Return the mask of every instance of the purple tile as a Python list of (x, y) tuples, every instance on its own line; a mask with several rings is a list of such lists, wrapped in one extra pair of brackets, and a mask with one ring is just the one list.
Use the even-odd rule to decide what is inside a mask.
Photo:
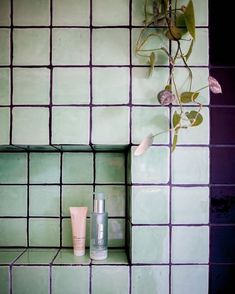
[(211, 265), (210, 267), (209, 280), (209, 294), (234, 294), (235, 292), (235, 265)]

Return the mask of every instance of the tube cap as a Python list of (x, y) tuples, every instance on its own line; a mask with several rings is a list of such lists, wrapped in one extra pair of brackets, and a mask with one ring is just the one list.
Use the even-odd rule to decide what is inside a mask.
[(104, 193), (100, 192), (96, 193), (92, 193), (95, 195), (94, 204), (94, 212), (97, 213), (104, 213), (105, 211), (105, 200)]

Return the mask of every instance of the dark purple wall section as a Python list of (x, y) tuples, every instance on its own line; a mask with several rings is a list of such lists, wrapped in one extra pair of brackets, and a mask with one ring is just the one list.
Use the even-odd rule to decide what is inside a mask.
[(235, 273), (235, 265), (228, 265), (225, 264), (221, 265), (212, 265), (210, 268), (210, 282), (209, 280), (210, 288), (210, 294), (234, 294), (235, 292), (235, 285), (234, 281)]

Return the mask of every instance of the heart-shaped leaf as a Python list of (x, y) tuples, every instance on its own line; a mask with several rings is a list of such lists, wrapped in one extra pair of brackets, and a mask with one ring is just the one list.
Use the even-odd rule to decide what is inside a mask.
[(203, 120), (203, 118), (201, 114), (199, 112), (195, 111), (189, 111), (191, 112), (186, 112), (185, 114), (189, 120), (191, 124), (192, 128), (194, 126), (197, 126), (201, 124)]
[(180, 28), (177, 27), (172, 25), (171, 27), (170, 25), (170, 29), (166, 32), (166, 37), (170, 40), (174, 41), (175, 40), (180, 40), (182, 36), (182, 32)]
[(148, 148), (152, 145), (154, 137), (152, 134), (149, 134), (148, 136), (144, 138), (136, 149), (134, 153), (135, 156), (139, 156), (146, 152)]
[(173, 115), (173, 126), (175, 129), (177, 125), (178, 126), (181, 120), (181, 117), (177, 112), (176, 110)]
[(195, 101), (199, 94), (199, 92), (183, 92), (182, 94), (181, 92), (180, 99), (181, 103), (189, 103)]
[(149, 57), (149, 66), (150, 64), (149, 72), (149, 78), (152, 74), (154, 69), (156, 58), (156, 56), (154, 52), (152, 52)]
[(188, 31), (186, 24), (185, 17), (184, 13), (181, 13), (177, 15), (176, 20), (176, 25), (179, 29), (180, 28), (182, 35), (186, 34)]
[(215, 94), (218, 94), (222, 93), (222, 89), (221, 86), (217, 80), (211, 76), (209, 76), (208, 79), (209, 83), (209, 87), (211, 91)]
[(186, 61), (188, 61), (189, 58), (192, 52), (193, 47), (194, 43), (194, 42), (193, 38), (190, 44), (190, 46), (188, 50), (188, 51), (185, 56)]
[(187, 5), (184, 12), (185, 20), (186, 25), (189, 32), (193, 39), (195, 39), (196, 34), (195, 33), (195, 20), (194, 9), (193, 2), (194, 1), (190, 0)]
[(178, 138), (178, 131), (175, 131), (173, 139), (172, 149), (172, 153), (175, 149), (177, 144)]

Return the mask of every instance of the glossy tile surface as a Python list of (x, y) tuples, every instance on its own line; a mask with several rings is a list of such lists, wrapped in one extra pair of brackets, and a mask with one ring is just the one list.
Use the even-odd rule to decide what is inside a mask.
[(8, 108), (3, 108), (1, 109), (0, 110), (0, 126), (1, 124), (0, 131), (0, 144), (3, 144), (8, 145), (10, 140), (10, 112)]
[(17, 260), (14, 264), (43, 264), (47, 265), (47, 264), (51, 263), (56, 254), (58, 250), (54, 249), (27, 249)]
[(1, 219), (0, 226), (0, 233), (1, 237), (0, 242), (0, 246), (6, 247), (9, 246), (26, 246), (26, 237), (27, 239), (26, 232), (26, 225), (27, 227), (26, 219), (25, 219), (3, 218), (5, 219)]
[(10, 73), (9, 69), (4, 68), (0, 68), (0, 85), (1, 89), (0, 96), (0, 105), (8, 105), (10, 101)]
[(25, 250), (23, 249), (10, 249), (6, 247), (7, 248), (1, 248), (0, 251), (0, 264), (6, 264), (6, 265), (10, 264), (16, 260), (22, 253)]
[(54, 261), (53, 260), (53, 264), (87, 264), (87, 266), (90, 262), (90, 259), (88, 253), (90, 252), (85, 252), (87, 253), (83, 256), (75, 256), (73, 253), (73, 249), (61, 249), (57, 255)]
[(1, 289), (1, 293), (5, 294), (9, 293), (10, 285), (9, 275), (8, 270), (8, 266), (1, 266), (0, 269), (0, 281)]

